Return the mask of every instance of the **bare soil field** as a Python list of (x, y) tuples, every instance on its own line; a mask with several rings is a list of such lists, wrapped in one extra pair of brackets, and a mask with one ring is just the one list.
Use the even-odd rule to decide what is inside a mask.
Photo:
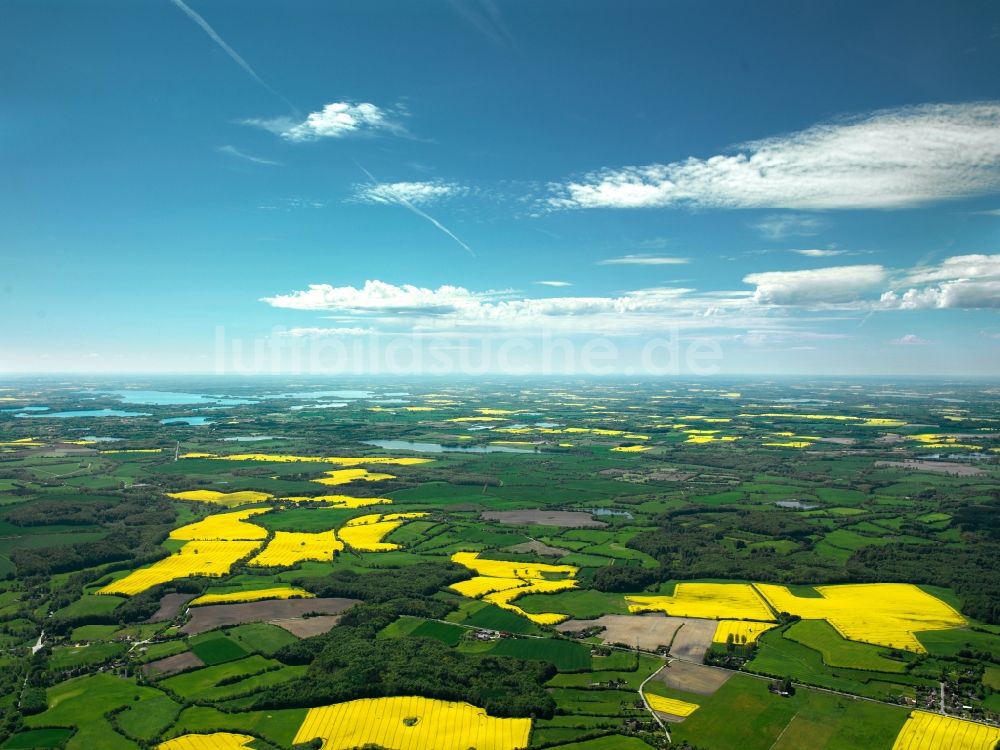
[(570, 554), (570, 550), (558, 547), (548, 545), (536, 540), (526, 542), (506, 548), (507, 550), (517, 553), (532, 553), (544, 556), (550, 556), (559, 557)]
[(985, 475), (985, 471), (976, 467), (965, 464), (951, 462), (909, 459), (897, 461), (875, 461), (875, 467), (883, 467), (904, 468), (922, 471), (958, 476), (974, 476)]
[(684, 661), (675, 660), (670, 663), (656, 675), (655, 679), (671, 688), (704, 695), (713, 695), (730, 677), (731, 673), (718, 668)]
[(204, 662), (192, 652), (189, 651), (150, 662), (143, 666), (143, 672), (148, 676), (160, 677), (167, 676), (203, 666)]
[(600, 637), (604, 643), (621, 643), (647, 651), (654, 651), (673, 642), (671, 653), (681, 659), (700, 661), (711, 642), (717, 623), (713, 621), (664, 616), (660, 614), (639, 615), (606, 615), (593, 620), (569, 620), (555, 627), (562, 632), (572, 632), (595, 626), (602, 626), (606, 628)]
[(326, 633), (341, 621), (341, 615), (320, 615), (307, 618), (302, 617), (268, 620), (269, 624), (281, 627), (299, 638), (305, 638)]
[(187, 635), (192, 635), (225, 626), (256, 622), (269, 622), (282, 619), (297, 618), (308, 612), (317, 612), (329, 615), (339, 614), (355, 604), (358, 600), (342, 598), (316, 598), (306, 599), (271, 600), (252, 602), (201, 606), (191, 609), (191, 619), (181, 628), (181, 632)]
[(159, 622), (172, 619), (180, 613), (184, 604), (194, 596), (192, 594), (176, 593), (171, 593), (163, 596), (160, 601), (159, 608), (147, 622)]
[(579, 511), (516, 510), (514, 511), (494, 511), (484, 512), (481, 516), (485, 519), (507, 524), (532, 524), (568, 528), (606, 527), (606, 523), (593, 519), (590, 513)]

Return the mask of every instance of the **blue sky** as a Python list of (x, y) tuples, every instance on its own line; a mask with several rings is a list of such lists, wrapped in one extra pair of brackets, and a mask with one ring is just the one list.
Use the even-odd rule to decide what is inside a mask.
[(251, 369), (336, 370), (345, 350), (354, 372), (390, 342), (432, 344), (450, 353), (517, 342), (518, 353), (486, 370), (544, 371), (543, 338), (608, 347), (608, 372), (643, 372), (642, 349), (663, 338), (710, 348), (719, 373), (996, 375), (1000, 368), (1000, 11), (996, 3), (871, 3), (458, 2), (265, 3), (254, 0), (163, 0), (43, 3), (21, 0), (0, 7), (0, 207), (0, 371), (214, 371), (237, 346), (282, 350), (281, 363), (259, 358)]

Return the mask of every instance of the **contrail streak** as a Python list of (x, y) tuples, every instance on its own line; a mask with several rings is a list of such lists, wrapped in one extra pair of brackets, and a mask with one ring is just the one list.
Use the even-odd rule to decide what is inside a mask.
[[(391, 201), (407, 209), (426, 220), (448, 236), (468, 252), (473, 257), (477, 257), (475, 252), (464, 242), (450, 230), (437, 220), (410, 202), (400, 196), (394, 196)], [(377, 185), (378, 182), (371, 173), (359, 163), (355, 160), (355, 164), (368, 176), (373, 185)]]
[(225, 41), (204, 18), (181, 0), (170, 0), (192, 20), (237, 64), (261, 86), (273, 95), (281, 99), (294, 111), (298, 114), (298, 109), (287, 99), (264, 81), (246, 61), (229, 45)]

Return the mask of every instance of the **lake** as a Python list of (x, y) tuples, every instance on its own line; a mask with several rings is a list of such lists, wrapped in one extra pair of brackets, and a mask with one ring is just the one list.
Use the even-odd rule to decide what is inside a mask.
[(20, 418), (74, 418), (97, 417), (128, 417), (151, 416), (149, 413), (139, 412), (131, 412), (122, 410), (110, 409), (100, 409), (96, 410), (83, 410), (59, 412), (47, 413), (18, 413), (13, 416)]
[(206, 426), (214, 423), (206, 417), (200, 416), (186, 416), (184, 417), (177, 417), (162, 419), (160, 420), (160, 424), (164, 425), (177, 424), (183, 424), (191, 426)]

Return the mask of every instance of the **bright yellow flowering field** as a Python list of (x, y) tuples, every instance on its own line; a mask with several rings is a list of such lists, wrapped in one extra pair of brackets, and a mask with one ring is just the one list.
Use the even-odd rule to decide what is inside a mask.
[(200, 452), (183, 454), (180, 458), (203, 458), (217, 460), (240, 461), (254, 461), (274, 463), (294, 462), (321, 463), (329, 463), (347, 467), (382, 464), (404, 465), (413, 465), (431, 462), (434, 459), (414, 457), (345, 457), (323, 456), (301, 456), (289, 454), (276, 454), (254, 453), (220, 455)]
[(531, 726), (531, 719), (493, 718), (482, 709), (466, 703), (442, 701), (420, 697), (391, 697), (358, 700), (310, 709), (294, 739), (294, 743), (306, 743), (317, 737), (323, 739), (323, 750), (345, 750), (371, 744), (395, 750), (467, 750), (514, 750), (527, 747)]
[(451, 588), (462, 595), (482, 599), (502, 608), (512, 611), (542, 625), (553, 625), (568, 619), (568, 615), (557, 613), (528, 613), (513, 604), (514, 600), (527, 594), (538, 593), (552, 593), (576, 587), (577, 583), (574, 577), (578, 570), (575, 566), (516, 562), (480, 559), (477, 552), (457, 552), (452, 555), (452, 561), (480, 574), (471, 579), (453, 584)]
[(383, 504), (391, 504), (392, 500), (388, 498), (369, 497), (365, 498), (342, 495), (323, 495), (319, 496), (292, 496), (281, 499), (290, 502), (309, 502), (324, 503), (336, 507), (350, 509), (372, 505)]
[(170, 533), (170, 538), (178, 540), (253, 540), (264, 539), (268, 536), (266, 529), (251, 523), (245, 523), (246, 519), (258, 514), (268, 512), (269, 508), (254, 508), (234, 512), (211, 515), (197, 522), (176, 529)]
[(610, 450), (613, 452), (623, 452), (630, 453), (641, 452), (651, 449), (647, 446), (634, 445), (629, 446), (621, 446), (615, 447)]
[(960, 719), (922, 711), (914, 711), (907, 720), (895, 741), (892, 750), (993, 750), (1000, 739), (1000, 728), (990, 726)]
[(777, 611), (794, 614), (806, 619), (825, 619), (846, 639), (920, 652), (926, 651), (913, 634), (920, 631), (949, 629), (966, 625), (965, 619), (950, 606), (914, 585), (893, 583), (816, 586), (822, 598), (796, 597), (784, 586), (758, 583), (757, 588)]
[(98, 590), (97, 594), (120, 594), (131, 596), (168, 581), (195, 576), (208, 576), (217, 577), (227, 574), (235, 563), (250, 554), (261, 545), (256, 541), (191, 541), (184, 545), (179, 551), (147, 568), (140, 569)]
[(166, 493), (167, 496), (175, 499), (200, 502), (207, 502), (231, 508), (249, 504), (264, 502), (274, 497), (268, 493), (252, 491), (241, 491), (226, 493), (210, 490), (191, 490), (174, 493)]
[(347, 484), (356, 481), (378, 481), (395, 478), (394, 474), (371, 472), (363, 468), (352, 468), (350, 469), (342, 469), (325, 472), (327, 476), (323, 478), (312, 480), (314, 482), (325, 485), (332, 486)]
[(644, 696), (649, 704), (650, 708), (655, 711), (676, 716), (683, 717), (688, 716), (699, 708), (698, 704), (688, 702), (676, 699), (668, 698), (650, 693), (645, 693)]
[(722, 620), (718, 624), (712, 641), (725, 644), (729, 635), (733, 635), (735, 643), (754, 643), (761, 634), (774, 627), (774, 624), (747, 621)]
[(217, 732), (209, 734), (189, 734), (158, 744), (158, 750), (245, 750), (256, 738), (251, 736), (224, 732)]
[(350, 520), (338, 532), (339, 537), (342, 542), (353, 549), (359, 551), (379, 552), (399, 549), (399, 545), (381, 541), (385, 536), (400, 526), (407, 519), (423, 517), (428, 513), (416, 513), (374, 514), (357, 517)]
[(743, 619), (773, 622), (775, 617), (751, 584), (689, 583), (677, 583), (673, 596), (626, 596), (630, 612), (634, 613), (654, 611), (662, 611), (673, 616), (713, 619)]
[(326, 561), (333, 561), (335, 552), (343, 550), (344, 546), (337, 538), (333, 530), (315, 533), (276, 531), (274, 536), (260, 553), (249, 561), (249, 565), (261, 567), (288, 567), (305, 560)]
[(212, 594), (205, 594), (192, 600), (188, 606), (197, 606), (227, 603), (235, 603), (274, 599), (307, 598), (313, 598), (314, 594), (303, 589), (285, 586), (271, 588)]

